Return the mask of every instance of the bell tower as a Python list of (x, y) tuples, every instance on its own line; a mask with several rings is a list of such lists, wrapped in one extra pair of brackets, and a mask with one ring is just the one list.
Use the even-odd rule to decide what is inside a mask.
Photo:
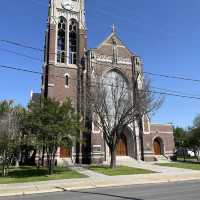
[[(49, 9), (48, 14), (47, 27), (45, 35), (45, 47), (43, 71), (41, 92), (42, 96), (55, 99), (58, 101), (63, 102), (66, 98), (70, 98), (74, 107), (78, 113), (83, 113), (84, 99), (84, 88), (85, 74), (84, 57), (87, 47), (87, 38), (85, 18), (85, 9), (84, 0), (49, 0)], [(79, 143), (75, 146), (77, 147), (72, 150), (72, 156), (78, 158), (77, 162), (81, 162), (80, 157), (82, 157), (82, 148)]]
[(87, 36), (86, 32), (85, 15), (85, 9), (84, 0), (49, 0), (49, 10), (48, 14), (47, 27), (45, 39), (45, 51), (43, 71), (42, 92), (46, 98), (47, 97), (54, 98), (62, 102), (66, 97), (70, 97), (75, 107), (79, 110), (80, 105), (81, 81), (81, 74), (84, 67), (81, 62), (84, 56), (87, 47), (86, 46)]

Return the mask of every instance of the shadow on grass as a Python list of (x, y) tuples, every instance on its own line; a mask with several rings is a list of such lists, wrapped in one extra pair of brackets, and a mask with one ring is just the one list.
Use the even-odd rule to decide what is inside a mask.
[[(48, 176), (48, 170), (47, 168), (43, 168), (37, 169), (36, 167), (22, 166), (24, 167), (16, 168), (11, 168), (9, 172), (7, 177), (10, 178), (22, 178), (37, 177)], [(54, 173), (54, 174), (58, 175), (68, 171), (70, 169), (64, 168), (55, 168)]]
[(141, 174), (145, 174), (156, 173), (153, 171), (147, 170), (145, 169), (132, 167), (124, 166), (117, 166), (117, 167), (113, 169), (107, 166), (92, 166), (88, 168), (90, 169), (88, 170), (92, 170), (98, 173), (101, 173), (109, 176), (126, 175), (132, 175)]
[(175, 162), (180, 163), (185, 163), (194, 164), (198, 164), (199, 166), (200, 162), (200, 161), (186, 160), (187, 161), (182, 160), (178, 160)]
[(15, 170), (11, 171), (8, 173), (8, 177), (13, 178), (22, 178), (33, 177), (44, 176), (48, 175), (48, 171), (44, 169), (23, 169), (19, 170)]
[(144, 200), (142, 199), (131, 197), (124, 196), (111, 194), (105, 193), (96, 192), (86, 191), (75, 191), (77, 190), (68, 191), (63, 188), (58, 188), (61, 189), (65, 192), (68, 192), (82, 194), (86, 194), (93, 195), (102, 196), (103, 199), (103, 196), (108, 197), (118, 198), (122, 199), (135, 200)]

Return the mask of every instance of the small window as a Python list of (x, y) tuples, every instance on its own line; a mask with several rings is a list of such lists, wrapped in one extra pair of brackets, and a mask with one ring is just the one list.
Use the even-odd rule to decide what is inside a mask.
[(65, 75), (65, 86), (69, 86), (69, 76), (67, 75)]

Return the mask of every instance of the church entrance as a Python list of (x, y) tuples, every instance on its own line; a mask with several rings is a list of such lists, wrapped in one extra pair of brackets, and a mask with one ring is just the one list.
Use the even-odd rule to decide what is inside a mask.
[(70, 158), (71, 156), (71, 150), (68, 148), (61, 146), (60, 149), (60, 158)]
[[(123, 132), (118, 140), (116, 147), (116, 153), (117, 159), (123, 161), (121, 160), (133, 159), (137, 159), (137, 150), (136, 137), (134, 132), (133, 132), (128, 126), (124, 128)], [(110, 154), (108, 146), (104, 145), (106, 146), (105, 151), (106, 155), (106, 160), (108, 160), (107, 158), (111, 157), (110, 156)]]
[(154, 154), (157, 155), (161, 155), (162, 153), (162, 148), (161, 150), (162, 146), (161, 148), (161, 142), (157, 137), (154, 141), (153, 145), (154, 149)]
[(116, 149), (116, 155), (119, 156), (128, 156), (127, 143), (126, 136), (123, 134), (122, 134), (120, 139), (118, 141)]

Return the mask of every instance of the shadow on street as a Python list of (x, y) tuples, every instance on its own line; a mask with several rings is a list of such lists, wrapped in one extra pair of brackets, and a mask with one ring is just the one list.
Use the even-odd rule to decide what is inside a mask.
[(76, 193), (83, 194), (88, 194), (92, 195), (105, 196), (109, 197), (118, 198), (132, 200), (144, 200), (142, 199), (132, 197), (128, 197), (124, 196), (111, 194), (96, 192), (87, 191), (83, 191), (69, 190), (71, 191), (66, 190), (63, 188), (58, 188), (61, 189), (66, 192)]

